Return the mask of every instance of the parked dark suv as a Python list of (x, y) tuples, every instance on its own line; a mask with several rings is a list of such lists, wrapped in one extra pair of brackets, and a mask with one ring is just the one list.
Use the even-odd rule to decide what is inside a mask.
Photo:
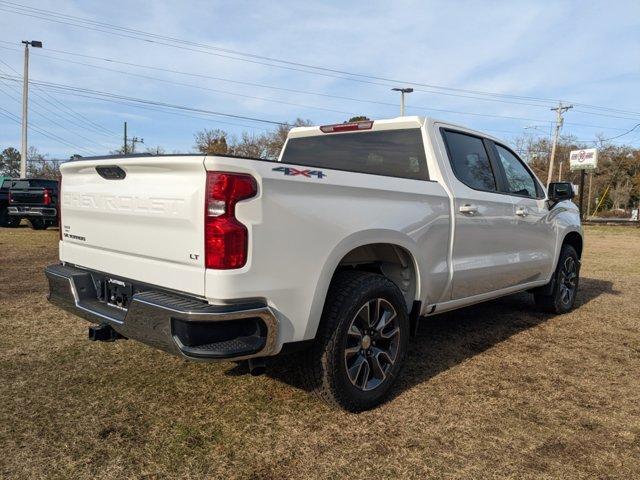
[(58, 181), (47, 179), (38, 179), (31, 178), (27, 179), (13, 179), (9, 191), (8, 215), (11, 217), (11, 221), (19, 223), (20, 219), (25, 218), (30, 222), (32, 228), (38, 230), (45, 229), (50, 226), (57, 226), (59, 217), (58, 213), (59, 195), (59, 186)]

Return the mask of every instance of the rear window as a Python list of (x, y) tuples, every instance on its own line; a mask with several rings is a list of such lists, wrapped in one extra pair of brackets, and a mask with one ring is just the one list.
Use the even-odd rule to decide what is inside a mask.
[(22, 180), (14, 181), (11, 188), (16, 189), (27, 189), (31, 187), (34, 188), (56, 188), (58, 183), (54, 180), (29, 179), (30, 180)]
[(334, 134), (289, 139), (281, 161), (285, 163), (386, 176), (422, 180), (429, 180), (420, 128), (380, 131)]
[(25, 189), (29, 188), (29, 181), (27, 180), (21, 180), (13, 182), (12, 188), (15, 189)]

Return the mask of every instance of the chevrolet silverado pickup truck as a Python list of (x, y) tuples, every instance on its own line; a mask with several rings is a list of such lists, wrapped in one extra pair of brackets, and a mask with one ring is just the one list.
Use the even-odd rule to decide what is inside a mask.
[(93, 323), (88, 332), (93, 340), (133, 339), (193, 361), (248, 360), (251, 371), (263, 371), (265, 358), (292, 352), (306, 386), (324, 400), (352, 412), (372, 408), (383, 400), (402, 369), (408, 343), (419, 319), (517, 292), (530, 291), (541, 308), (561, 315), (574, 307), (584, 238), (570, 183), (554, 183), (545, 189), (527, 165), (506, 143), (474, 130), (428, 118), (400, 118), (291, 129), (278, 161), (202, 154), (87, 158), (62, 164), (61, 234), (59, 252), (61, 263), (46, 267), (51, 302)]
[(18, 224), (22, 218), (26, 218), (29, 222), (32, 228), (36, 230), (43, 230), (50, 226), (57, 226), (58, 220), (59, 185), (57, 180), (45, 179), (27, 178), (29, 179), (13, 179), (9, 192), (8, 214), (14, 223)]

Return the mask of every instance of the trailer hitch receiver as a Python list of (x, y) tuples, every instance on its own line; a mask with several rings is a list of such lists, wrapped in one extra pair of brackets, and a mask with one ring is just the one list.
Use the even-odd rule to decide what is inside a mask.
[(89, 340), (94, 341), (99, 341), (112, 342), (118, 339), (124, 339), (125, 337), (120, 334), (112, 328), (109, 324), (104, 323), (99, 325), (90, 325), (88, 332), (88, 336)]

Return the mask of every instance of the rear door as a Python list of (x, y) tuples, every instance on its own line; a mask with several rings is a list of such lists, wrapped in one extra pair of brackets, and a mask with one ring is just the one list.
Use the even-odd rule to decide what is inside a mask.
[(206, 175), (203, 156), (168, 156), (72, 161), (61, 166), (62, 180), (61, 225), (62, 231), (61, 260), (121, 277), (200, 295), (204, 294), (204, 195)]
[(499, 174), (489, 141), (473, 134), (446, 128), (441, 129), (449, 160), (445, 165), (454, 197), (455, 211), (455, 228), (452, 259), (453, 265), (452, 300), (459, 299), (494, 291), (514, 285), (518, 280), (515, 276), (514, 264), (517, 260), (512, 237), (515, 225), (513, 205), (510, 197), (502, 193), (502, 178)]
[(504, 145), (494, 143), (495, 151), (504, 179), (505, 193), (510, 194), (514, 207), (514, 216), (517, 228), (513, 229), (512, 241), (517, 247), (519, 252), (517, 273), (519, 277), (518, 282), (520, 284), (547, 278), (554, 266), (556, 237), (553, 223), (548, 219), (549, 211), (542, 186), (527, 166), (514, 152)]

